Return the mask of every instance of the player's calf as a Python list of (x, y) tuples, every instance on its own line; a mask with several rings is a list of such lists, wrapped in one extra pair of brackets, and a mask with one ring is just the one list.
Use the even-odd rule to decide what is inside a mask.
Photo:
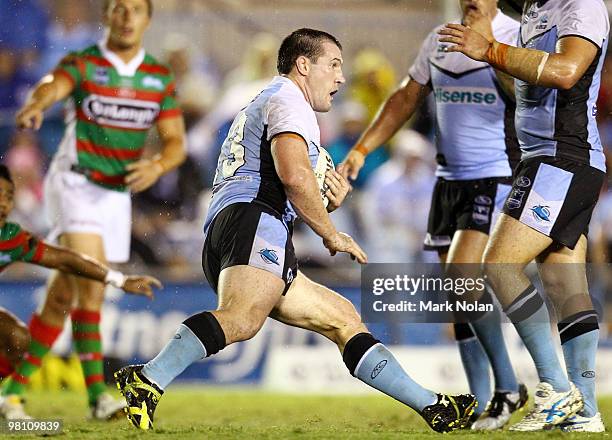
[[(238, 310), (234, 309), (225, 310), (221, 309), (210, 313), (215, 316), (215, 319), (223, 329), (226, 345), (237, 342), (245, 341), (254, 337), (262, 327), (268, 315), (269, 311), (258, 307), (249, 307)], [(196, 326), (200, 315), (205, 316), (201, 314), (189, 318)]]
[(6, 377), (12, 373), (15, 367), (22, 359), (28, 347), (30, 340), (30, 334), (25, 324), (14, 315), (8, 311), (0, 309), (0, 378)]
[(26, 326), (20, 323), (17, 323), (11, 327), (10, 332), (2, 336), (2, 347), (0, 347), (0, 356), (4, 357), (14, 366), (22, 359), (27, 349), (30, 342), (30, 334)]
[(362, 333), (368, 333), (368, 329), (363, 323), (360, 316), (352, 303), (343, 297), (334, 293), (334, 302), (329, 304), (327, 313), (323, 310), (319, 310), (319, 312), (306, 317), (307, 324), (304, 328), (313, 330), (329, 339), (336, 344), (341, 352), (343, 352), (347, 343), (356, 335)]

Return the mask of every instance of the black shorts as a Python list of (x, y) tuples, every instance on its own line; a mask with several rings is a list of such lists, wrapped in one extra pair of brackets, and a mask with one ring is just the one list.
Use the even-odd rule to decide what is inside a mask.
[(221, 210), (210, 224), (205, 240), (202, 257), (202, 266), (206, 277), (212, 288), (217, 292), (219, 276), (222, 270), (228, 267), (240, 265), (247, 265), (265, 270), (272, 273), (282, 279), (286, 283), (285, 293), (297, 274), (298, 266), (292, 241), (293, 226), (284, 222), (281, 216), (274, 210), (263, 205), (255, 203), (234, 203)]
[(510, 190), (510, 179), (506, 177), (496, 177), (483, 179), (450, 181), (439, 177), (434, 188), (428, 222), (427, 234), (424, 243), (424, 249), (445, 252), (450, 246), (454, 233), (458, 230), (474, 230), (488, 234), (495, 219), (494, 217), (500, 210)]
[(581, 235), (587, 235), (591, 217), (605, 179), (605, 173), (588, 165), (565, 159), (548, 156), (538, 156), (522, 160), (516, 170), (512, 189), (504, 206), (503, 212), (568, 248), (573, 249)]

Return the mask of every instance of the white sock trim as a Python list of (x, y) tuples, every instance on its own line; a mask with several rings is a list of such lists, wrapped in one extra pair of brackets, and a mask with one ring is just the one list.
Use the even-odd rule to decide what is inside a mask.
[(588, 315), (583, 316), (576, 320), (571, 323), (564, 328), (559, 332), (560, 335), (566, 331), (574, 325), (586, 319), (592, 317), (596, 317), (594, 318), (598, 319), (598, 317), (597, 313), (593, 313)]
[(519, 302), (515, 304), (507, 310), (505, 312), (506, 315), (512, 314), (514, 312), (519, 309), (528, 301), (535, 295), (538, 295), (538, 290), (534, 287), (533, 291)]
[(362, 364), (365, 359), (369, 354), (372, 351), (378, 346), (383, 346), (383, 344), (379, 342), (374, 345), (367, 350), (359, 361), (353, 373), (357, 378), (358, 374), (358, 371), (360, 368)]

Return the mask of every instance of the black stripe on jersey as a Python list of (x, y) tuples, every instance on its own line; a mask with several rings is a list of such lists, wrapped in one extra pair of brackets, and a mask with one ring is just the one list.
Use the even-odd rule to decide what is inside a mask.
[(527, 41), (523, 43), (522, 34), (522, 24), (521, 26), (521, 30), (519, 30), (519, 37), (521, 44), (523, 48), (527, 45), (533, 40), (539, 38), (544, 35), (554, 30), (556, 30), (557, 26), (554, 26), (546, 31), (534, 36)]
[(574, 34), (566, 34), (568, 35), (559, 36), (558, 39), (559, 40), (563, 38), (571, 37), (575, 37), (580, 38), (587, 41), (591, 43), (597, 48), (601, 49), (601, 46), (590, 39), (582, 35)]
[(555, 113), (555, 133), (554, 138), (557, 142), (557, 156), (589, 164), (591, 146), (588, 141), (588, 111), (589, 92), (602, 55), (600, 48), (585, 73), (571, 89), (567, 90), (558, 89)]
[(507, 96), (500, 83), (494, 70), (492, 70), (493, 82), (499, 95), (505, 104), (504, 117), (504, 129), (506, 153), (512, 173), (513, 173), (521, 158), (521, 151), (515, 127), (515, 114), (516, 104), (514, 100)]
[(261, 181), (257, 195), (253, 201), (264, 204), (281, 214), (285, 212), (285, 204), (287, 199), (283, 185), (279, 178), (275, 168), (271, 152), (271, 141), (267, 140), (267, 134), (268, 126), (265, 125), (260, 141), (260, 164), (259, 173), (261, 177)]
[(455, 73), (447, 70), (437, 65), (430, 60), (429, 63), (434, 67), (446, 75), (456, 80), (464, 76), (477, 71), (490, 68), (489, 64), (483, 67), (482, 67), (471, 69), (461, 73)]

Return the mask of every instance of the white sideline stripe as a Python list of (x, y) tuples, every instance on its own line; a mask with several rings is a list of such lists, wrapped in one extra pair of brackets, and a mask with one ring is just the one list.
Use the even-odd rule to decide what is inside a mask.
[(373, 350), (378, 346), (383, 344), (379, 342), (366, 351), (358, 363), (353, 373), (356, 377), (358, 373), (357, 373), (362, 364), (364, 360), (369, 354), (372, 350)]

